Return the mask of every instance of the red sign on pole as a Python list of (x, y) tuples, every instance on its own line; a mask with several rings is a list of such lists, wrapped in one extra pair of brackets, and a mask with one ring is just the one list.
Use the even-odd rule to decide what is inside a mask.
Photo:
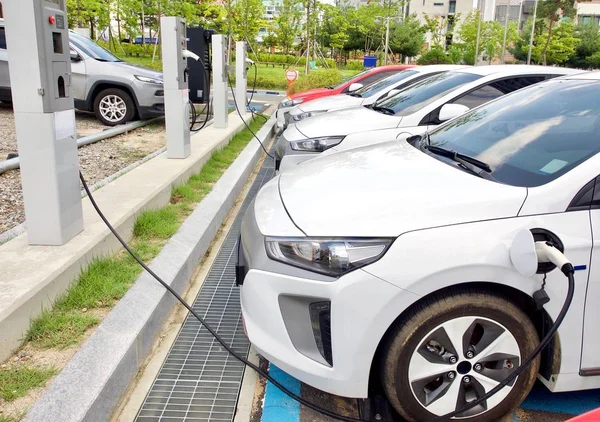
[(286, 71), (286, 77), (289, 83), (291, 83), (297, 79), (299, 74), (298, 75), (298, 71), (290, 69)]

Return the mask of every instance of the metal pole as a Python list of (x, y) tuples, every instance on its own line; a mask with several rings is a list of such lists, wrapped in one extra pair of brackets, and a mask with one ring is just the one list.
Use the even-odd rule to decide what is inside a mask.
[(309, 25), (310, 5), (310, 0), (307, 1), (306, 12), (306, 57), (305, 70), (305, 74), (308, 74), (309, 72), (310, 67), (309, 63), (310, 57), (310, 29)]
[(518, 31), (522, 30), (521, 29), (521, 25), (522, 13), (523, 0), (521, 0), (519, 7), (518, 28), (517, 26)]
[(387, 17), (386, 29), (385, 48), (384, 65), (387, 65), (388, 58), (389, 44), (389, 31), (390, 17)]
[(477, 34), (476, 43), (476, 47), (474, 61), (474, 65), (477, 66), (478, 62), (479, 49), (480, 37), (481, 28), (482, 14), (481, 1), (483, 0), (479, 0), (478, 3), (479, 18), (478, 23)]
[(538, 2), (539, 1), (535, 0), (534, 5), (534, 11), (532, 25), (530, 37), (530, 41), (529, 46), (527, 64), (529, 65), (531, 62), (532, 49), (533, 43), (536, 20), (537, 6)]
[(502, 63), (505, 63), (506, 45), (509, 18), (510, 4), (510, 0), (507, 0), (505, 21), (504, 36), (502, 50), (502, 54), (501, 59)]

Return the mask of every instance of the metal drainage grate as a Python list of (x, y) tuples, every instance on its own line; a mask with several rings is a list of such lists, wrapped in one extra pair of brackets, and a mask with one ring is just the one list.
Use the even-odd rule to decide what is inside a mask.
[[(173, 421), (233, 421), (244, 370), (244, 365), (231, 356), (193, 316), (188, 315), (160, 371), (142, 405), (136, 418), (138, 422)], [(237, 353), (247, 356), (250, 344), (243, 331), (241, 320), (241, 308), (238, 289), (235, 284), (235, 264), (237, 244), (242, 218), (250, 203), (262, 185), (274, 176), (275, 172), (272, 160), (267, 158), (249, 192), (221, 248), (193, 305), (194, 310), (206, 320)]]

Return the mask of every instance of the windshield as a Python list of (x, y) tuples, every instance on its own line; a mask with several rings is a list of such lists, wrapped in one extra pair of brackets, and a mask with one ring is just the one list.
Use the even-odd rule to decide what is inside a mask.
[(107, 50), (103, 48), (89, 39), (82, 36), (73, 32), (69, 32), (69, 39), (77, 48), (90, 57), (99, 61), (112, 62), (118, 62), (122, 61)]
[(480, 78), (482, 76), (468, 73), (454, 72), (445, 72), (425, 79), (404, 89), (394, 96), (385, 99), (379, 102), (378, 106), (392, 110), (398, 116), (406, 116), (420, 110), (450, 92), (462, 85), (466, 84)]
[[(600, 151), (600, 81), (590, 80), (553, 80), (520, 90), (473, 110), (432, 132), (429, 138), (432, 145), (474, 157), (488, 164), (492, 168), (491, 176), (499, 182), (515, 186), (532, 187), (543, 185), (559, 177)], [(444, 157), (435, 157), (445, 161)]]
[(391, 87), (395, 85), (399, 82), (417, 73), (417, 71), (411, 70), (406, 70), (383, 79), (366, 86), (355, 91), (351, 94), (356, 94), (364, 98), (369, 97), (375, 95), (386, 88)]
[(333, 89), (339, 89), (349, 81), (362, 76), (371, 71), (370, 70), (370, 69), (359, 73), (351, 77), (346, 79), (339, 84), (329, 88)]

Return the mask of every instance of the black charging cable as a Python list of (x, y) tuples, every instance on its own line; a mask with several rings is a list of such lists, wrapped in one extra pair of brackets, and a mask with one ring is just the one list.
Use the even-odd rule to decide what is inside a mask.
[(231, 91), (233, 98), (235, 108), (240, 118), (245, 126), (259, 143), (265, 154), (272, 159), (276, 158), (268, 152), (264, 145), (260, 140), (256, 134), (252, 130), (243, 117), (236, 100), (235, 92), (230, 78), (228, 70), (226, 70), (227, 78)]
[(253, 99), (253, 97), (255, 93), (257, 81), (257, 67), (255, 63), (251, 63), (254, 68), (254, 80), (251, 95), (248, 101), (247, 102), (247, 108), (250, 112), (254, 118), (258, 117), (264, 120), (265, 124), (268, 120), (264, 115), (258, 113), (252, 108), (251, 103)]
[(210, 75), (204, 62), (201, 58), (198, 58), (198, 62), (199, 61), (203, 70), (206, 83), (205, 86), (206, 92), (208, 92), (208, 99), (206, 105), (205, 111), (206, 115), (205, 119), (200, 128), (194, 128), (197, 122), (198, 114), (194, 104), (190, 100), (190, 104), (193, 110), (192, 113), (192, 123), (190, 127), (190, 132), (195, 133), (203, 129), (207, 124), (209, 120), (210, 108)]

